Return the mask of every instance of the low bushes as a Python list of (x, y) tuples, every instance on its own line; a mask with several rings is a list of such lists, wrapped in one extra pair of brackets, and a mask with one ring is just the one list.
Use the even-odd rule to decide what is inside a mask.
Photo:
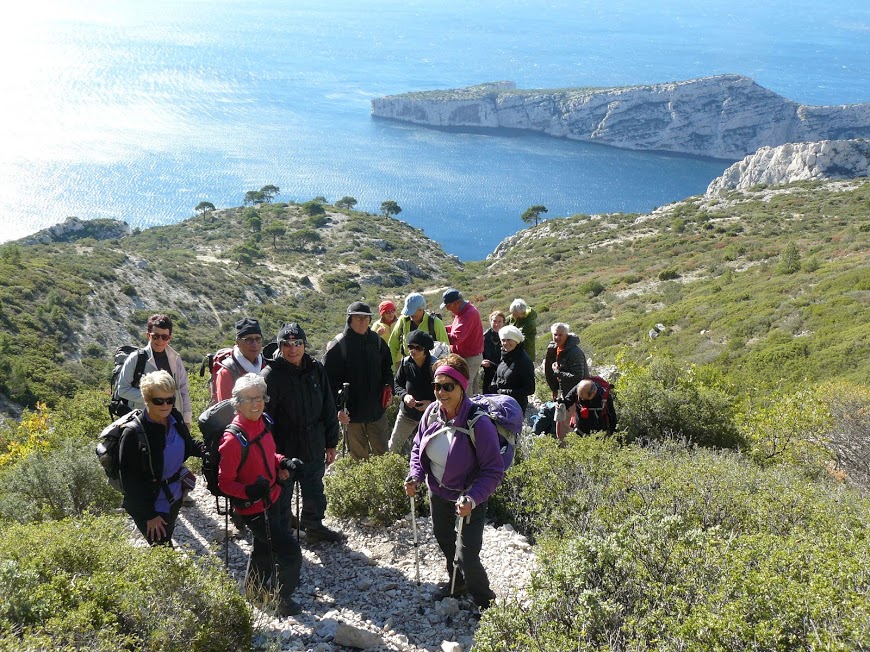
[(379, 455), (364, 461), (356, 461), (346, 456), (335, 463), (325, 478), (325, 490), (330, 515), (340, 518), (368, 518), (379, 524), (391, 524), (409, 512), (409, 505), (402, 486), (408, 474), (408, 463), (406, 459), (396, 454)]
[(129, 541), (129, 532), (120, 519), (107, 517), (87, 517), (37, 525), (7, 527), (0, 536), (0, 650), (96, 650), (103, 652), (138, 649), (176, 651), (250, 650), (252, 628), (250, 612), (237, 588), (216, 561), (194, 559), (174, 550), (134, 548)]

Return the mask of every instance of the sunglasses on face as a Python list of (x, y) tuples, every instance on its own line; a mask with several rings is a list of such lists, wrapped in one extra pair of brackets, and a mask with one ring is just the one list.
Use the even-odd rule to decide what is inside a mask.
[(251, 336), (245, 337), (240, 339), (240, 341), (247, 345), (253, 345), (258, 344), (256, 345), (262, 344), (263, 340), (262, 336)]
[(408, 345), (408, 349), (411, 351), (424, 351), (424, 347), (414, 344), (410, 344), (412, 345)]
[(165, 341), (169, 341), (171, 337), (171, 334), (166, 334), (150, 333), (149, 335), (152, 340), (157, 341), (161, 340)]
[(281, 340), (281, 346), (294, 347), (304, 347), (304, 340)]
[(242, 404), (248, 405), (256, 403), (263, 402), (267, 401), (268, 397), (263, 395), (259, 395), (259, 396), (239, 398), (239, 403)]
[(172, 396), (173, 397), (164, 398), (152, 397), (149, 402), (156, 406), (162, 406), (165, 404), (171, 405), (175, 405), (176, 401), (176, 397)]
[(441, 383), (433, 382), (432, 385), (434, 391), (443, 391), (448, 393), (453, 392), (457, 385), (458, 384), (453, 382)]

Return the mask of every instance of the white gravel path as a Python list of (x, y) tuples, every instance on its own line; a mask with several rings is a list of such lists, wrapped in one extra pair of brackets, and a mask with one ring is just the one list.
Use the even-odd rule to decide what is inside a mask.
[[(326, 521), (330, 527), (342, 529), (348, 539), (341, 544), (329, 543), (308, 544), (302, 532), (301, 543), (304, 557), (300, 585), (294, 597), (303, 607), (301, 616), (279, 619), (255, 608), (255, 648), (263, 650), (347, 650), (347, 634), (363, 638), (368, 631), (372, 639), (356, 644), (372, 650), (420, 651), (449, 649), (453, 652), (470, 650), (477, 625), (470, 600), (433, 602), (430, 597), (436, 583), (447, 579), (444, 558), (436, 544), (428, 518), (418, 518), (421, 587), (416, 586), (412, 529), (409, 517), (385, 528), (353, 522)], [(481, 558), (499, 599), (522, 598), (536, 560), (527, 539), (506, 526), (499, 529), (486, 525)], [(224, 518), (217, 516), (214, 499), (200, 482), (193, 495), (197, 504), (182, 509), (175, 532), (175, 543), (197, 554), (209, 554), (224, 558)], [(240, 535), (230, 523), (229, 572), (241, 585), (250, 548), (250, 534)], [(444, 642), (459, 644), (451, 647)]]

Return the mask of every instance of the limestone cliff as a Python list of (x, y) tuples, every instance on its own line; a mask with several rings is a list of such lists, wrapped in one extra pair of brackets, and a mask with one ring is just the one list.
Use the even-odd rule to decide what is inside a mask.
[(372, 99), (372, 116), (440, 127), (484, 127), (521, 129), (542, 132), (553, 136), (593, 142), (634, 150), (658, 150), (737, 160), (763, 147), (797, 142), (870, 137), (870, 104), (831, 106), (810, 106), (798, 104), (760, 86), (746, 76), (723, 75), (693, 80), (660, 84), (606, 89), (586, 88), (550, 90), (519, 90), (510, 82), (499, 82), (453, 90), (420, 92)]
[(64, 222), (54, 225), (22, 239), (20, 243), (25, 245), (36, 244), (46, 244), (54, 242), (70, 242), (86, 238), (92, 238), (98, 240), (111, 240), (123, 237), (130, 233), (130, 226), (125, 222), (120, 220), (106, 219), (82, 220), (77, 217), (68, 217)]
[(745, 189), (759, 184), (776, 185), (805, 180), (839, 179), (870, 176), (870, 142), (862, 139), (850, 140), (827, 140), (818, 142), (790, 143), (776, 147), (764, 147), (731, 166), (719, 177), (713, 180), (706, 191), (708, 195), (719, 194), (728, 190)]

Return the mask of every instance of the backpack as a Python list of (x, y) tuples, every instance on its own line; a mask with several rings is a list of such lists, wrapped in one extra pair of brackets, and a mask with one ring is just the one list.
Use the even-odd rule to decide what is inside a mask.
[[(95, 451), (98, 459), (106, 474), (109, 485), (119, 492), (124, 492), (120, 477), (120, 452), (122, 435), (125, 429), (132, 424), (139, 441), (139, 450), (151, 466), (150, 447), (140, 419), (140, 413), (131, 411), (114, 421), (100, 433)], [(151, 471), (152, 477), (156, 476), (152, 466)]]
[(138, 356), (131, 384), (134, 387), (138, 388), (143, 374), (148, 357), (146, 350), (128, 345), (124, 345), (117, 348), (114, 354), (114, 359), (111, 377), (111, 398), (107, 408), (111, 419), (117, 419), (131, 412), (132, 408), (127, 400), (119, 397), (118, 393), (121, 376), (121, 372), (126, 361), (132, 354), (138, 352)]
[[(467, 428), (453, 427), (458, 431), (465, 432), (476, 450), (476, 440), (474, 432), (474, 424), (483, 416), (488, 416), (497, 428), (499, 447), (505, 471), (512, 465), (514, 459), (517, 439), (523, 429), (524, 415), (519, 403), (512, 397), (498, 394), (487, 394), (469, 397), (474, 406), (467, 420)], [(422, 417), (420, 428), (425, 428), (429, 426), (437, 409), (437, 400), (429, 406)]]
[(547, 401), (539, 408), (538, 413), (532, 417), (533, 428), (535, 435), (550, 434), (556, 434), (556, 423), (555, 419), (556, 405), (555, 401)]
[(610, 414), (609, 407), (613, 400), (613, 385), (601, 376), (589, 376), (588, 379), (591, 380), (603, 389), (601, 405), (601, 408), (590, 408), (579, 405), (579, 399), (575, 410), (576, 428), (580, 430), (579, 424), (581, 419), (588, 419), (592, 418), (596, 419), (599, 423), (604, 425), (604, 430), (610, 432), (614, 429), (616, 424), (610, 424)]
[[(441, 319), (441, 315), (433, 312), (428, 312), (428, 333), (433, 340), (434, 344), (431, 354), (436, 360), (443, 358), (450, 353), (449, 345), (437, 339), (435, 332), (435, 319)], [(409, 353), (406, 348), (405, 337), (409, 332), (400, 332), (400, 357), (406, 357)], [(410, 324), (410, 318), (407, 318), (405, 324)]]
[(200, 366), (199, 372), (200, 378), (205, 375), (206, 369), (210, 374), (208, 384), (210, 396), (209, 406), (218, 403), (217, 394), (217, 390), (216, 375), (221, 368), (227, 368), (233, 376), (234, 381), (241, 377), (244, 373), (241, 367), (233, 358), (233, 347), (224, 347), (212, 353), (207, 354), (203, 359)]
[(258, 445), (262, 452), (262, 445), (258, 442), (264, 435), (271, 431), (269, 418), (264, 414), (264, 421), (267, 427), (255, 438), (250, 441), (244, 431), (232, 422), (235, 412), (231, 400), (227, 399), (216, 403), (205, 410), (198, 418), (198, 422), (206, 450), (202, 465), (202, 470), (209, 492), (217, 498), (222, 497), (228, 498), (232, 504), (242, 507), (249, 507), (252, 503), (234, 496), (228, 496), (218, 487), (218, 471), (220, 464), (220, 457), (219, 446), (224, 432), (230, 432), (235, 435), (241, 445), (241, 458), (237, 471), (241, 470), (248, 458), (251, 446)]

